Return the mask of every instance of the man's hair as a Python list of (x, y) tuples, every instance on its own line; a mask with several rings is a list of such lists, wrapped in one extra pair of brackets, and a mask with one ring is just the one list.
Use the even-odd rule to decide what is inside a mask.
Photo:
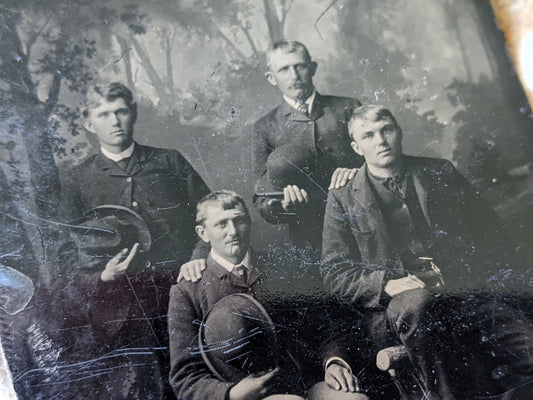
[(354, 130), (354, 125), (356, 120), (366, 117), (370, 114), (374, 114), (374, 121), (379, 121), (384, 119), (388, 119), (395, 124), (397, 128), (401, 131), (399, 126), (391, 111), (385, 107), (381, 105), (375, 104), (370, 104), (358, 107), (353, 111), (350, 119), (348, 123), (348, 129), (350, 137), (354, 140), (353, 134)]
[(83, 112), (83, 116), (87, 118), (91, 109), (95, 107), (100, 103), (101, 99), (111, 102), (119, 98), (123, 99), (130, 110), (133, 108), (134, 101), (132, 91), (120, 82), (113, 82), (111, 83), (98, 83), (90, 87), (85, 97)]
[(218, 206), (225, 210), (230, 210), (235, 208), (236, 206), (241, 205), (247, 216), (249, 218), (249, 214), (248, 209), (242, 197), (234, 191), (226, 190), (220, 190), (209, 193), (200, 200), (197, 205), (197, 209), (196, 224), (205, 226), (205, 222), (207, 217), (207, 208), (210, 206)]
[(311, 62), (311, 57), (305, 45), (300, 42), (296, 41), (290, 41), (284, 40), (282, 41), (278, 41), (273, 44), (266, 54), (267, 65), (270, 70), (271, 68), (271, 60), (274, 53), (278, 51), (282, 51), (288, 53), (295, 53), (299, 51), (299, 50), (303, 50), (308, 62)]

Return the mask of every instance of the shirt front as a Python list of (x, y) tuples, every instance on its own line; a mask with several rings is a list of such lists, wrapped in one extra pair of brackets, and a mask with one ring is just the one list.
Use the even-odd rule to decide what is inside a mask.
[(218, 254), (212, 249), (210, 254), (214, 261), (215, 261), (223, 267), (230, 273), (235, 273), (237, 267), (242, 266), (247, 269), (248, 275), (252, 269), (251, 256), (249, 251), (248, 251), (242, 261), (238, 264), (234, 264), (226, 260)]
[[(312, 110), (313, 103), (316, 96), (316, 92), (314, 89), (313, 91), (309, 97), (308, 97), (304, 103), (307, 104), (308, 112), (308, 114), (311, 114)], [(294, 100), (286, 96), (284, 96), (284, 100), (292, 107), (296, 110), (299, 110), (299, 106), (303, 103)]]

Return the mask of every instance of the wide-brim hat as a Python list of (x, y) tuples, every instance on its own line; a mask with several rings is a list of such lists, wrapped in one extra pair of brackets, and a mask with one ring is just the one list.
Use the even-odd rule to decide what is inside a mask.
[(310, 148), (298, 145), (283, 145), (275, 149), (269, 156), (266, 163), (266, 171), (261, 175), (256, 184), (255, 191), (256, 195), (263, 195), (282, 196), (284, 188), (289, 185), (296, 185), (307, 190), (311, 190), (319, 188), (319, 184), (315, 181), (318, 163), (317, 154)]
[(139, 243), (139, 251), (144, 252), (148, 251), (151, 246), (151, 236), (147, 225), (141, 216), (137, 213), (129, 208), (117, 205), (103, 205), (92, 209), (86, 213), (83, 217), (71, 222), (69, 225), (74, 237), (80, 248), (87, 253), (93, 255), (109, 255), (113, 256), (125, 248), (130, 249), (135, 243)]
[(260, 374), (273, 369), (277, 367), (280, 352), (277, 334), (275, 327), (269, 315), (262, 305), (252, 296), (245, 294), (234, 294), (225, 297), (218, 302), (209, 310), (200, 326), (199, 337), (199, 348), (204, 361), (214, 375), (222, 381), (238, 381), (250, 375)]

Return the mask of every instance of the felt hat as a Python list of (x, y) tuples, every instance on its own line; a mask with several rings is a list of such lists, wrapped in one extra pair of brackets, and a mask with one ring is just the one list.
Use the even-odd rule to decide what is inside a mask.
[(215, 304), (206, 315), (199, 331), (199, 348), (204, 361), (214, 375), (219, 379), (225, 381), (238, 381), (250, 375), (262, 374), (277, 367), (280, 352), (279, 343), (275, 327), (269, 315), (262, 305), (254, 298), (247, 294), (234, 294), (225, 297)]
[(259, 195), (282, 196), (284, 187), (288, 185), (296, 185), (307, 190), (315, 190), (321, 186), (314, 180), (318, 167), (318, 161), (317, 156), (312, 149), (303, 146), (290, 144), (281, 146), (275, 149), (269, 156), (266, 163), (266, 170), (258, 180), (255, 189), (255, 194)]
[(147, 225), (141, 216), (134, 211), (126, 207), (115, 205), (102, 205), (87, 212), (85, 216), (70, 223), (70, 228), (73, 235), (80, 248), (87, 253), (93, 255), (108, 255), (113, 256), (125, 248), (131, 248), (135, 243), (139, 243), (139, 251), (144, 252), (148, 251), (151, 246), (151, 236)]

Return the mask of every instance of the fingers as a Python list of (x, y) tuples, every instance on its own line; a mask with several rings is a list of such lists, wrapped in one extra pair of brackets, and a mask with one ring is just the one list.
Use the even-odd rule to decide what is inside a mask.
[(326, 371), (325, 381), (328, 385), (335, 390), (338, 390), (346, 392), (356, 392), (360, 391), (359, 383), (356, 377), (351, 373), (349, 369), (337, 364), (331, 364)]
[[(175, 282), (179, 282), (178, 283), (185, 278), (184, 277), (182, 270), (181, 272), (181, 269), (177, 278), (177, 281)], [(187, 278), (186, 280), (188, 280)]]
[(121, 263), (120, 262), (121, 265), (119, 269), (122, 271), (126, 270), (129, 266), (131, 262), (137, 253), (139, 247), (139, 243), (135, 243), (132, 248), (125, 260)]
[(289, 185), (284, 188), (284, 198), (282, 202), (283, 208), (287, 211), (292, 207), (307, 203), (309, 199), (307, 192), (303, 189), (301, 189), (295, 185)]
[(121, 260), (128, 252), (128, 250), (129, 249), (125, 248), (118, 253), (109, 261), (107, 265), (111, 266), (112, 265), (117, 265)]
[(202, 271), (205, 270), (206, 266), (205, 260), (203, 259), (194, 260), (195, 262), (193, 266), (194, 272), (194, 276), (195, 280), (193, 281), (197, 281), (201, 279), (202, 275)]
[(328, 190), (330, 190), (336, 188), (337, 181), (339, 176), (341, 172), (341, 168), (336, 168), (332, 175), (329, 187), (328, 186)]
[(337, 189), (343, 187), (347, 184), (349, 180), (353, 179), (357, 171), (356, 167), (352, 169), (346, 168), (337, 168), (334, 172), (332, 176), (328, 190), (333, 189)]
[(263, 385), (267, 383), (272, 379), (279, 373), (280, 369), (279, 367), (278, 367), (273, 370), (262, 375), (257, 378)]

